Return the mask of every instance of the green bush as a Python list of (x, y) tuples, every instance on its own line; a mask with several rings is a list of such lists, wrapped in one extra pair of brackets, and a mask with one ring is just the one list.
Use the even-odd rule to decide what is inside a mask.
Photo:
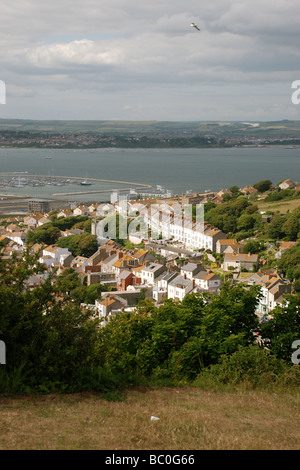
[(267, 350), (257, 345), (251, 345), (246, 347), (240, 347), (237, 351), (230, 355), (223, 355), (219, 363), (212, 365), (207, 368), (200, 374), (195, 382), (198, 385), (212, 384), (217, 385), (227, 385), (231, 386), (242, 385), (248, 388), (252, 388), (269, 386), (279, 382), (279, 380), (287, 370), (287, 365), (282, 361), (278, 359)]

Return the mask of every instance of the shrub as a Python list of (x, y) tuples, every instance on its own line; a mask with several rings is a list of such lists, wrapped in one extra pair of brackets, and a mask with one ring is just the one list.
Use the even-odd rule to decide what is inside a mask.
[(199, 385), (211, 384), (218, 385), (226, 385), (233, 386), (242, 384), (249, 388), (255, 388), (259, 386), (269, 386), (276, 383), (286, 370), (287, 366), (282, 361), (278, 359), (267, 350), (256, 345), (252, 345), (245, 347), (241, 347), (231, 355), (223, 355), (219, 363), (212, 365), (204, 370), (199, 376), (196, 382)]

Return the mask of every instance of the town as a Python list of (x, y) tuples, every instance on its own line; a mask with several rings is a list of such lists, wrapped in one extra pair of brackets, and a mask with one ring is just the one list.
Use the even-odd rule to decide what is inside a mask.
[[(262, 322), (271, 318), (273, 308), (284, 305), (286, 295), (299, 292), (299, 271), (297, 259), (293, 270), (286, 255), (299, 247), (299, 214), (300, 184), (289, 179), (279, 182), (275, 187), (268, 179), (244, 188), (233, 187), (215, 192), (187, 194), (174, 197), (131, 200), (123, 196), (112, 203), (97, 203), (77, 205), (74, 209), (66, 208), (51, 210), (46, 201), (32, 200), (25, 215), (1, 215), (0, 235), (1, 259), (8, 259), (14, 256), (22, 257), (27, 249), (36, 254), (45, 271), (31, 276), (26, 282), (29, 288), (40, 286), (52, 271), (60, 277), (66, 279), (73, 274), (79, 283), (95, 293), (91, 300), (82, 301), (81, 306), (102, 320), (101, 325), (105, 325), (119, 312), (134, 312), (141, 300), (149, 299), (157, 307), (167, 299), (181, 302), (188, 293), (218, 295), (224, 282), (236, 284), (261, 286), (261, 293), (256, 312)], [(278, 211), (262, 210), (268, 202), (293, 202), (292, 210), (284, 214)], [(112, 236), (105, 236), (103, 229), (112, 221), (116, 222), (117, 232)], [(196, 207), (203, 209), (201, 223), (196, 223)], [(122, 239), (119, 231), (122, 222), (125, 228), (132, 227)], [(188, 217), (179, 211), (187, 207), (192, 208)]]

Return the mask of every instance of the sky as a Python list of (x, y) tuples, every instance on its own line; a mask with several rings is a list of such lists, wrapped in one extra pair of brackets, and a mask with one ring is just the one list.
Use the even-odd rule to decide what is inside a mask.
[[(40, 0), (1, 0), (0, 57), (0, 79), (5, 86), (6, 102), (0, 105), (0, 118), (68, 120), (249, 121), (265, 121), (287, 119), (300, 119), (300, 105), (292, 102), (292, 83), (300, 78), (300, 4), (299, 0), (114, 0), (53, 0), (47, 3)], [(192, 21), (200, 27), (200, 32), (190, 26)]]

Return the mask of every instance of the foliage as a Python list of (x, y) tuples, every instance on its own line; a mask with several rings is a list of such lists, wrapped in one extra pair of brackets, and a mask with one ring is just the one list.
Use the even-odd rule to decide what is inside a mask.
[(262, 180), (252, 186), (260, 192), (264, 192), (270, 189), (272, 182), (269, 180)]
[(88, 257), (92, 256), (98, 249), (97, 237), (96, 235), (92, 235), (88, 233), (86, 233), (79, 235), (71, 235), (59, 239), (57, 244), (62, 248), (68, 248), (71, 253), (75, 257), (79, 256)]
[[(99, 285), (85, 286), (80, 283), (77, 273), (71, 269), (64, 270), (62, 274), (48, 273), (41, 287), (28, 288), (26, 281), (32, 274), (42, 274), (45, 267), (38, 263), (38, 256), (30, 255), (28, 250), (22, 260), (14, 256), (9, 260), (0, 259), (0, 339), (6, 343), (7, 363), (0, 375), (0, 393), (22, 393), (34, 390), (46, 393), (57, 390), (71, 391), (88, 390), (110, 392), (142, 380), (191, 381), (213, 365), (224, 364), (224, 372), (232, 370), (232, 379), (236, 380), (238, 361), (248, 364), (248, 376), (263, 370), (263, 359), (258, 364), (258, 371), (254, 371), (259, 357), (252, 354), (250, 362), (246, 362), (246, 353), (241, 354), (256, 341), (252, 331), (259, 331), (258, 318), (255, 313), (259, 295), (259, 287), (224, 284), (219, 295), (190, 293), (181, 303), (168, 299), (159, 308), (149, 299), (141, 299), (135, 313), (122, 312), (113, 317), (104, 328), (88, 309), (83, 309), (80, 302), (91, 303), (100, 296), (103, 286)], [(273, 321), (260, 325), (262, 337), (272, 354), (277, 360), (290, 361), (292, 340), (300, 338), (299, 298), (291, 296), (290, 302), (283, 308), (276, 307)], [(265, 363), (270, 366), (269, 359)]]
[(282, 200), (287, 200), (296, 199), (300, 197), (300, 191), (298, 191), (294, 189), (286, 189), (276, 188), (276, 190), (267, 195), (267, 196), (264, 200), (264, 202), (270, 202)]
[(284, 251), (277, 263), (277, 266), (281, 273), (291, 281), (300, 278), (300, 241), (297, 244), (290, 248)]
[(291, 241), (296, 241), (299, 236), (300, 232), (300, 207), (296, 207), (291, 213), (287, 214), (275, 214), (271, 221), (267, 226), (266, 233), (268, 237), (274, 240), (278, 240), (285, 239)]
[(246, 345), (253, 342), (253, 336), (251, 331), (257, 324), (257, 318), (254, 312), (257, 301), (258, 290), (255, 286), (245, 290), (240, 286), (233, 286), (226, 284), (222, 289), (220, 296), (216, 296), (193, 294), (187, 295), (180, 304), (169, 299), (162, 306), (158, 307), (141, 305), (134, 315), (123, 313), (116, 316), (101, 332), (101, 355), (104, 359), (106, 367), (119, 371), (128, 371), (133, 374), (138, 371), (143, 374), (161, 377), (174, 375), (179, 376), (194, 377), (204, 366), (217, 362), (221, 354), (231, 354), (240, 345)]
[[(22, 385), (19, 392), (28, 388), (48, 389), (57, 385), (70, 384), (75, 373), (81, 367), (93, 364), (95, 356), (97, 337), (97, 321), (90, 318), (90, 312), (85, 312), (77, 305), (71, 302), (66, 303), (57, 298), (57, 279), (55, 275), (49, 275), (40, 287), (29, 289), (26, 285), (26, 281), (31, 275), (43, 272), (44, 267), (38, 263), (37, 258), (26, 253), (24, 261), (14, 258), (0, 261), (0, 335), (6, 346), (7, 354), (6, 375), (11, 378), (19, 371), (17, 376)], [(7, 377), (6, 382), (10, 383)]]
[(291, 363), (291, 357), (293, 352), (292, 347), (293, 340), (300, 340), (300, 296), (286, 295), (287, 304), (282, 307), (277, 306), (272, 312), (272, 318), (267, 322), (261, 324), (260, 333), (264, 342), (276, 357)]
[(196, 385), (207, 386), (213, 385), (215, 387), (219, 385), (224, 386), (228, 385), (231, 387), (241, 385), (248, 388), (264, 387), (272, 385), (279, 382), (284, 374), (288, 369), (286, 364), (282, 360), (278, 360), (271, 352), (266, 349), (261, 347), (257, 344), (253, 344), (245, 347), (241, 346), (231, 355), (223, 355), (220, 359), (219, 363), (210, 366), (200, 373), (195, 382)]
[(254, 240), (251, 240), (246, 243), (245, 244), (243, 248), (243, 253), (252, 253), (250, 254), (258, 253), (266, 248), (263, 242), (258, 241)]
[(29, 231), (27, 237), (27, 244), (36, 243), (44, 244), (48, 245), (55, 244), (60, 237), (61, 235), (60, 229), (57, 227), (51, 226), (53, 225), (47, 223), (39, 227), (34, 231)]
[(261, 220), (261, 214), (255, 213), (257, 210), (257, 206), (252, 204), (246, 197), (241, 195), (231, 199), (231, 200), (218, 205), (213, 205), (209, 203), (204, 205), (210, 204), (205, 211), (204, 216), (207, 222), (217, 227), (225, 233), (229, 233), (234, 234), (240, 231), (245, 231), (250, 230), (250, 234), (255, 229), (260, 228)]
[(274, 240), (280, 240), (285, 236), (285, 232), (284, 231), (283, 226), (287, 219), (287, 215), (278, 214), (273, 217), (272, 218), (271, 222), (267, 225), (266, 232), (267, 236), (271, 239)]

